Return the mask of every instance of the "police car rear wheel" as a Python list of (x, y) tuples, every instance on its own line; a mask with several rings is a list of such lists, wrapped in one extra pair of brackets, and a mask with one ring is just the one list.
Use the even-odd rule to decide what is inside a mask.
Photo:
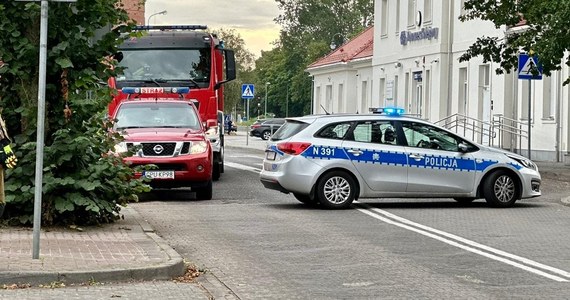
[(352, 177), (345, 172), (341, 171), (334, 171), (324, 175), (319, 181), (317, 187), (317, 192), (318, 200), (323, 207), (331, 209), (341, 209), (349, 207), (355, 199), (356, 191), (356, 184)]
[(493, 173), (485, 180), (484, 191), (485, 198), (488, 204), (493, 207), (508, 207), (512, 206), (516, 202), (518, 193), (517, 186), (514, 179), (512, 175), (504, 171), (497, 171)]

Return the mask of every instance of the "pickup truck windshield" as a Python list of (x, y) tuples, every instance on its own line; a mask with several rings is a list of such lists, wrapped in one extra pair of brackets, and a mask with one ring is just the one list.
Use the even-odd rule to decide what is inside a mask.
[(201, 87), (208, 87), (210, 80), (210, 49), (204, 48), (202, 49), (129, 49), (122, 50), (122, 58), (118, 66), (124, 68), (123, 73), (117, 77), (117, 84), (127, 81), (132, 82), (159, 80), (162, 82), (192, 80)]
[(129, 103), (125, 103), (119, 107), (116, 118), (115, 130), (121, 130), (135, 128), (184, 128), (196, 130), (201, 130), (199, 118), (190, 104), (182, 102), (178, 103), (158, 102), (152, 103), (139, 103), (133, 102)]

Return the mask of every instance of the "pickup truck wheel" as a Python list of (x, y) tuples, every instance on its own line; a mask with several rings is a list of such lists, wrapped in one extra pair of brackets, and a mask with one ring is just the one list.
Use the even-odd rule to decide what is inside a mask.
[(220, 163), (219, 161), (215, 161), (213, 165), (212, 179), (215, 181), (218, 181), (221, 175), (220, 169), (221, 169)]
[(210, 180), (206, 186), (197, 190), (196, 191), (196, 199), (201, 200), (210, 200), (212, 199), (213, 189), (212, 184), (212, 180)]

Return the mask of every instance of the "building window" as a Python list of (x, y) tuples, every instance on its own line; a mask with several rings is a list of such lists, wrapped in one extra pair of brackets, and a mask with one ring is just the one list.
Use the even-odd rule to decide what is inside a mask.
[(395, 23), (396, 27), (395, 25), (396, 31), (395, 29), (396, 34), (399, 34), (400, 24), (400, 0), (396, 0), (396, 6)]
[(320, 110), (322, 109), (321, 106), (321, 88), (319, 85), (315, 90), (315, 108), (314, 106), (315, 112)]
[(380, 106), (387, 106), (386, 82), (385, 78), (380, 78), (379, 81), (380, 102)]
[(345, 111), (343, 105), (344, 107), (344, 89), (343, 84), (339, 84), (338, 87), (338, 110), (336, 111), (340, 112), (344, 112)]
[(432, 23), (433, 15), (433, 5), (431, 0), (424, 0), (424, 22), (422, 23), (430, 24)]
[(389, 25), (388, 18), (388, 0), (382, 0), (382, 5), (381, 10), (382, 8), (381, 15), (381, 36), (383, 37), (387, 36), (388, 32), (388, 23)]
[(361, 113), (366, 113), (368, 110), (368, 82), (366, 81), (362, 81), (361, 96)]
[(410, 27), (414, 27), (415, 25), (416, 6), (415, 0), (408, 0), (407, 17), (407, 26)]
[(458, 88), (459, 92), (458, 103), (458, 114), (463, 115), (467, 115), (468, 97), (468, 87), (467, 68), (464, 67), (459, 69), (459, 79), (458, 84), (459, 84)]
[(397, 107), (399, 105), (398, 100), (398, 81), (399, 77), (397, 76), (395, 76), (393, 90), (393, 97), (394, 105)]
[(332, 90), (332, 85), (327, 85), (326, 88), (326, 93), (325, 97), (326, 97), (324, 106), (329, 113), (331, 113), (332, 107), (333, 109)]
[(529, 90), (530, 80), (522, 80), (521, 91), (522, 95), (521, 100), (521, 120), (525, 120), (525, 121), (529, 119), (529, 107), (530, 96), (528, 92)]
[(554, 95), (553, 91), (556, 91), (552, 84), (552, 77), (548, 76), (543, 76), (543, 114), (542, 118), (549, 120), (554, 120), (555, 116), (554, 109), (555, 105), (553, 105), (555, 100), (553, 96)]

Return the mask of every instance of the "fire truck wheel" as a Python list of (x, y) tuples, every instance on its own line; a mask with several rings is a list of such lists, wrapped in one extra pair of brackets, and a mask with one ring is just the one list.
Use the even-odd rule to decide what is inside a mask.
[(215, 181), (218, 181), (221, 175), (221, 165), (219, 161), (215, 161), (213, 165), (212, 179)]
[(210, 180), (206, 186), (196, 191), (196, 199), (199, 200), (211, 200), (212, 198), (212, 189), (213, 191), (212, 185), (212, 181)]

